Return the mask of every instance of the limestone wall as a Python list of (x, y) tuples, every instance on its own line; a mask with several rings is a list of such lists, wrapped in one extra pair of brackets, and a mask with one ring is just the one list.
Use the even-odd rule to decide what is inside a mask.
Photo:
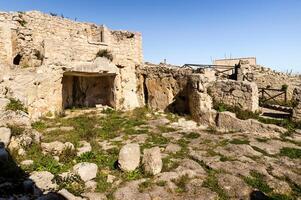
[(211, 86), (208, 89), (208, 94), (212, 97), (215, 102), (221, 103), (221, 102), (227, 105), (241, 108), (243, 110), (248, 110), (253, 112), (258, 111), (259, 107), (258, 104), (259, 101), (258, 96), (258, 89), (255, 83), (238, 81), (228, 80), (219, 80), (215, 82), (212, 82)]
[(256, 58), (254, 57), (249, 57), (247, 58), (241, 58), (225, 59), (218, 59), (213, 61), (214, 66), (215, 65), (220, 65), (233, 66), (238, 65), (241, 60), (243, 61), (247, 61), (250, 65), (256, 65)]
[(139, 89), (141, 96), (140, 101), (154, 109), (163, 110), (167, 110), (180, 113), (187, 113), (189, 109), (188, 108), (188, 97), (187, 90), (188, 76), (192, 73), (192, 69), (186, 69), (180, 68), (176, 66), (166, 65), (156, 65), (147, 63), (142, 67), (144, 68), (139, 69), (138, 75), (139, 79)]
[[(106, 50), (113, 56), (112, 63), (117, 69), (115, 76), (114, 86), (116, 102), (116, 108), (125, 109), (129, 109), (140, 106), (137, 91), (137, 82), (135, 68), (143, 63), (142, 46), (142, 38), (140, 33), (124, 31), (113, 31), (102, 25), (100, 26), (94, 24), (77, 22), (60, 17), (52, 16), (35, 11), (23, 13), (19, 12), (8, 13), (4, 12), (0, 12), (0, 78), (2, 95), (8, 94), (23, 101), (29, 108), (30, 114), (37, 113), (41, 114), (49, 111), (54, 112), (62, 112), (62, 77), (66, 70), (71, 71), (73, 67), (79, 69), (81, 65), (89, 66), (88, 71), (94, 71), (99, 68), (104, 68), (101, 63), (93, 64), (97, 53), (101, 50)], [(97, 73), (104, 73), (105, 69)], [(9, 92), (3, 90), (8, 87)]]

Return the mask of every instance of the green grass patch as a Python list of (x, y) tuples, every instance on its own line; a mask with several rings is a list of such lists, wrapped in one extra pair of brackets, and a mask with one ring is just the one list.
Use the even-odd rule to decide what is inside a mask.
[(181, 192), (186, 192), (187, 190), (186, 186), (189, 182), (190, 180), (187, 174), (186, 174), (182, 176), (177, 179), (173, 179), (172, 181), (174, 182), (177, 187), (176, 192), (183, 193)]
[(28, 113), (28, 110), (27, 109), (21, 101), (17, 99), (11, 98), (9, 99), (10, 101), (6, 106), (5, 110), (19, 111), (18, 110), (22, 111), (26, 113)]
[(38, 131), (44, 131), (47, 127), (46, 123), (43, 121), (37, 121), (31, 124), (32, 128), (37, 130)]
[(200, 137), (200, 134), (195, 132), (192, 132), (188, 134), (184, 134), (184, 137), (188, 139), (195, 139)]
[(17, 125), (8, 125), (8, 127), (11, 131), (12, 136), (18, 136), (22, 134), (23, 134), (23, 133), (25, 129), (25, 128), (22, 127)]
[(156, 185), (158, 185), (158, 186), (162, 187), (166, 186), (167, 182), (162, 180), (157, 182), (156, 181)]
[(254, 150), (259, 152), (263, 154), (265, 156), (273, 157), (275, 156), (268, 153), (264, 150), (260, 148), (255, 146), (251, 146)]
[(96, 179), (95, 180), (97, 183), (96, 192), (100, 192), (102, 193), (106, 192), (111, 188), (112, 184), (107, 182), (107, 175), (103, 173), (97, 173)]
[(229, 197), (226, 193), (220, 186), (218, 182), (218, 180), (216, 176), (217, 172), (213, 170), (210, 170), (207, 177), (204, 181), (202, 186), (208, 188), (213, 191), (217, 193), (219, 197), (220, 200), (225, 200), (229, 199)]
[(238, 144), (236, 145), (244, 144), (248, 144), (251, 142), (247, 140), (237, 139), (236, 138), (230, 141), (231, 144)]
[(147, 180), (139, 184), (138, 188), (139, 192), (143, 193), (144, 192), (153, 187), (154, 186), (154, 182), (150, 179)]
[(280, 156), (284, 156), (288, 157), (292, 159), (301, 159), (301, 149), (291, 148), (287, 147), (283, 147), (285, 148), (280, 149), (280, 153), (279, 154)]
[(244, 181), (253, 188), (260, 190), (262, 192), (267, 193), (265, 194), (272, 192), (272, 190), (268, 185), (264, 179), (264, 175), (260, 173), (255, 171), (251, 171), (250, 174), (250, 176), (246, 177), (243, 178)]
[(158, 126), (158, 128), (161, 133), (165, 133), (177, 131), (177, 129), (171, 127), (163, 126)]
[(139, 168), (133, 171), (127, 172), (123, 172), (122, 174), (122, 178), (125, 180), (130, 181), (140, 179), (144, 177), (142, 168)]

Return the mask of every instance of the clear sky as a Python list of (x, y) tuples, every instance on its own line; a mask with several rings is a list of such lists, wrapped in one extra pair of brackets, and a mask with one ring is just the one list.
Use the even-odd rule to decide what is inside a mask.
[(259, 63), (275, 69), (284, 71), (291, 70), (295, 72), (301, 72), (301, 0), (104, 0), (0, 0), (0, 11), (20, 11), (37, 10), (62, 14), (66, 17), (80, 21), (92, 22), (106, 25), (112, 29), (122, 29), (142, 32), (143, 38), (144, 60), (157, 63), (166, 58), (168, 63), (176, 64), (197, 63), (208, 64), (214, 58), (256, 56)]

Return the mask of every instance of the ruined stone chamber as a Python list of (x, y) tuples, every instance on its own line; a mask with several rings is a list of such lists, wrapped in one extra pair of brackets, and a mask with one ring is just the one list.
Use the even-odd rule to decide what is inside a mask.
[(141, 66), (143, 62), (141, 33), (109, 30), (106, 26), (72, 21), (61, 17), (52, 16), (35, 11), (28, 12), (0, 13), (0, 91), (0, 95), (21, 100), (28, 109), (29, 115), (33, 118), (38, 118), (50, 112), (54, 114), (62, 112), (65, 108), (78, 107), (94, 107), (99, 104), (110, 106), (117, 109), (131, 109), (144, 105), (140, 100), (140, 95), (137, 90), (138, 86), (136, 71), (136, 66)]

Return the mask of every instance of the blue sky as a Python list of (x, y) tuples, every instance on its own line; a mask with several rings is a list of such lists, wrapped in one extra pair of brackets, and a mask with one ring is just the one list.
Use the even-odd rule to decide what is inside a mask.
[(142, 32), (143, 38), (144, 60), (157, 63), (166, 58), (168, 63), (178, 64), (191, 63), (211, 63), (211, 60), (216, 58), (233, 57), (256, 56), (259, 64), (265, 65), (277, 70), (301, 72), (301, 0), (108, 0), (104, 1), (99, 0), (0, 0), (0, 11), (18, 11), (37, 10), (62, 14), (66, 17), (80, 21), (85, 21), (104, 24), (113, 29), (122, 29)]

